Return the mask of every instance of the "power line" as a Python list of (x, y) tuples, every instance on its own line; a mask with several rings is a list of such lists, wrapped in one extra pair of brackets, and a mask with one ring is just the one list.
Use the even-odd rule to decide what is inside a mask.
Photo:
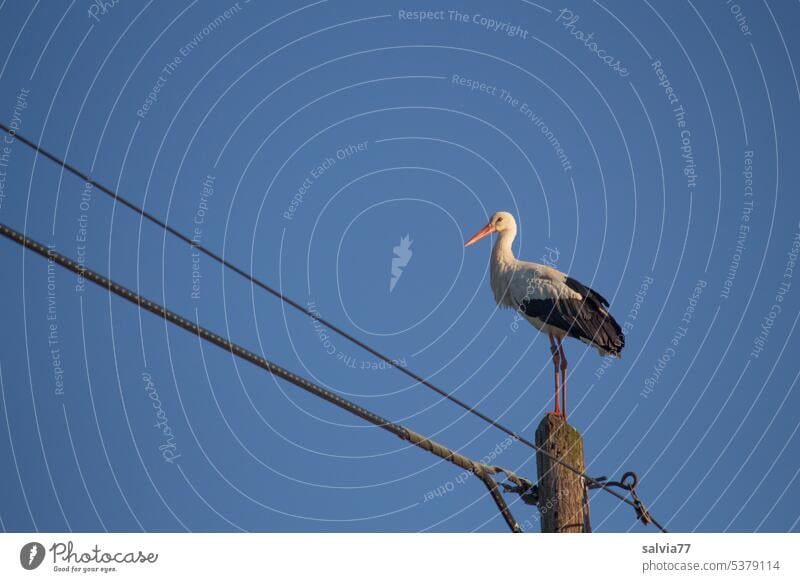
[[(97, 189), (204, 254), (213, 260), (235, 272), (253, 284), (271, 294), (300, 312), (321, 323), (342, 337), (373, 355), (428, 388), (516, 440), (585, 479), (587, 484), (591, 488), (604, 490), (635, 509), (638, 516), (642, 515), (639, 508), (643, 506), (633, 490), (628, 490), (634, 500), (630, 499), (612, 489), (616, 482), (605, 483), (603, 479), (598, 479), (591, 477), (548, 452), (514, 431), (464, 402), (449, 392), (440, 388), (395, 360), (379, 352), (342, 329), (326, 320), (262, 281), (208, 249), (97, 181), (86, 174), (0, 122), (0, 128), (26, 145)], [(667, 531), (647, 512), (648, 521), (641, 520), (646, 523), (654, 523), (662, 532)]]
[(346, 331), (326, 320), (296, 301), (210, 250), (161, 220), (92, 178), (80, 170), (46, 150), (39, 145), (0, 123), (0, 128), (34, 150), (115, 200), (210, 258), (241, 276), (253, 284), (266, 291), (307, 316), (319, 322), (337, 334), (445, 398), (520, 442), (535, 450), (536, 446), (530, 441), (466, 403), (449, 392), (440, 388), (403, 365), (397, 360), (392, 359), (366, 344)]
[(520, 493), (523, 497), (534, 487), (531, 482), (503, 468), (482, 463), (469, 458), (404, 426), (392, 422), (302, 377), (191, 321), (89, 269), (5, 225), (0, 222), (0, 234), (30, 250), (152, 313), (247, 361), (348, 412), (411, 443), (416, 446), (476, 475), (484, 483), (504, 520), (513, 532), (519, 533), (523, 531), (513, 516), (492, 475), (502, 473), (517, 487), (506, 486), (506, 490)]

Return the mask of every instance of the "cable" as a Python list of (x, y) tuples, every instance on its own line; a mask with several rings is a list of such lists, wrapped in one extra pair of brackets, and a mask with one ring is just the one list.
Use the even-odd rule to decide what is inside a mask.
[(535, 450), (536, 446), (531, 442), (448, 392), (440, 388), (400, 363), (379, 352), (339, 327), (326, 320), (262, 281), (208, 249), (115, 192), (99, 183), (86, 174), (0, 122), (0, 128), (34, 150), (110, 197), (204, 254), (213, 260), (235, 272), (253, 284), (266, 291), (307, 316), (319, 322), (337, 334), (405, 374), (411, 378), (520, 442)]
[(402, 425), (393, 423), (374, 413), (319, 386), (219, 335), (153, 302), (43, 245), (0, 223), (0, 234), (36, 253), (152, 313), (247, 361), (348, 412), (411, 443), (416, 446), (476, 475), (486, 486), (500, 513), (513, 533), (519, 533), (523, 531), (513, 516), (491, 475), (504, 472), (508, 479), (527, 491), (533, 484), (500, 467), (487, 465), (464, 456)]
[[(636, 510), (637, 504), (600, 481), (591, 477), (539, 447), (529, 440), (432, 383), (403, 365), (379, 352), (342, 329), (326, 320), (262, 281), (191, 239), (185, 235), (93, 179), (81, 171), (0, 122), (0, 128), (13, 137), (102, 192), (196, 249), (297, 310), (324, 325), (342, 337), (373, 355), (428, 388), (516, 440), (585, 479), (588, 486), (606, 491)], [(651, 521), (663, 532), (667, 532), (651, 516)]]

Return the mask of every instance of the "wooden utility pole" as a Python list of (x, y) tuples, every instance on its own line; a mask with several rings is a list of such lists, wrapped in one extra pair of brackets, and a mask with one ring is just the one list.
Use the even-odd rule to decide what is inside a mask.
[[(537, 451), (538, 502), (541, 518), (541, 532), (546, 533), (587, 533), (591, 531), (589, 515), (587, 488), (584, 478)], [(562, 417), (548, 412), (537, 428), (535, 438), (536, 447), (546, 451), (554, 457), (585, 474), (585, 466), (583, 440), (579, 432), (568, 424)]]

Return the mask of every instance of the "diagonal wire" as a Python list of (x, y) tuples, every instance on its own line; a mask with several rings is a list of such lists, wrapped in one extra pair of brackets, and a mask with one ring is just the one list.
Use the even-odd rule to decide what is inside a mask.
[(484, 464), (460, 454), (402, 425), (394, 423), (292, 372), (201, 326), (130, 290), (39, 243), (0, 223), (0, 234), (28, 249), (109, 291), (231, 353), (356, 416), (403, 439), (416, 446), (476, 475), (484, 484), (502, 516), (513, 533), (519, 533), (523, 531), (512, 514), (491, 474), (505, 473), (508, 479), (526, 490), (532, 488), (532, 483), (503, 468)]
[(536, 449), (533, 443), (466, 403), (447, 391), (443, 390), (405, 366), (374, 349), (346, 331), (326, 320), (276, 289), (212, 251), (115, 192), (96, 181), (88, 175), (0, 122), (0, 128), (26, 145), (100, 191), (143, 217), (210, 258), (241, 276), (253, 284), (276, 297), (298, 311), (315, 320), (347, 340), (361, 348), (474, 415), (531, 448)]
[[(447, 391), (440, 388), (395, 360), (379, 352), (339, 327), (320, 317), (286, 295), (208, 249), (107, 187), (94, 180), (88, 175), (2, 123), (0, 128), (26, 145), (105, 194), (204, 254), (309, 317), (319, 322), (350, 342), (356, 345), (428, 388), (516, 440), (585, 479), (588, 486), (605, 491), (637, 510), (637, 503), (621, 494), (602, 481), (591, 477), (548, 452), (506, 426), (486, 415)], [(667, 531), (650, 515), (651, 522), (663, 532)]]

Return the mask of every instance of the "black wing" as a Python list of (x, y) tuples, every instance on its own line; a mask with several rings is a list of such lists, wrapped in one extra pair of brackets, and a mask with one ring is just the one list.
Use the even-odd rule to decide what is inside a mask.
[(571, 289), (579, 293), (585, 298), (587, 298), (597, 302), (602, 306), (609, 307), (609, 302), (604, 297), (594, 290), (584, 285), (572, 277), (567, 276), (564, 282)]
[(567, 278), (567, 286), (584, 296), (584, 300), (572, 299), (529, 299), (520, 303), (519, 309), (530, 317), (536, 318), (565, 332), (570, 336), (587, 342), (610, 354), (619, 356), (625, 344), (625, 338), (620, 326), (604, 307), (609, 303), (599, 294), (571, 278)]

